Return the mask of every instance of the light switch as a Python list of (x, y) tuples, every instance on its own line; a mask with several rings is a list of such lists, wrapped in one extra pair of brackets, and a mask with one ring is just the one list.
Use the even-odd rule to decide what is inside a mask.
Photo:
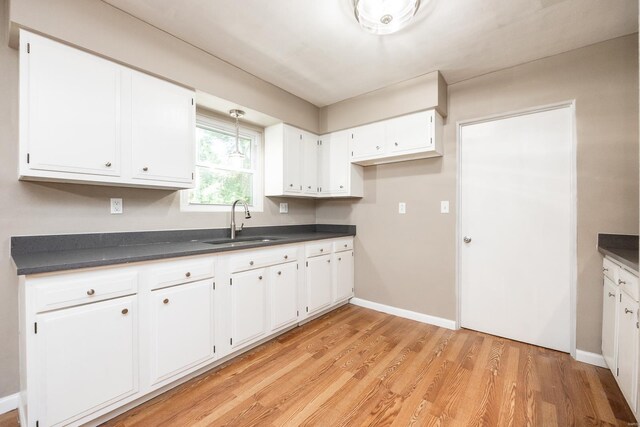
[(401, 202), (399, 203), (398, 212), (401, 214), (406, 214), (406, 204), (405, 202)]
[(281, 214), (285, 214), (288, 213), (288, 203), (280, 203), (279, 207), (279, 211)]
[(444, 214), (448, 214), (449, 212), (449, 201), (441, 201), (441, 213)]
[(110, 213), (113, 214), (122, 214), (123, 212), (123, 202), (122, 198), (111, 198), (110, 201)]

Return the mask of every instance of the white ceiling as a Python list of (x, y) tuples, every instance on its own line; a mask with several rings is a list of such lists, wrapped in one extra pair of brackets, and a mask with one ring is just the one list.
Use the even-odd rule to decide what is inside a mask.
[(424, 0), (412, 24), (397, 34), (376, 37), (361, 30), (353, 15), (352, 0), (192, 0), (186, 1), (164, 0), (103, 0), (236, 66), (319, 106), (327, 105), (439, 69), (449, 84), (492, 71), (632, 33), (638, 31), (638, 0)]

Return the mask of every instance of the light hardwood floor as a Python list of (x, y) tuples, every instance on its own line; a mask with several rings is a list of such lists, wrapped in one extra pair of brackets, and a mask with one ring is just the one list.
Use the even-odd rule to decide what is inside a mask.
[(107, 426), (146, 426), (169, 425), (291, 426), (306, 425), (330, 426), (394, 425), (511, 426), (629, 425), (635, 421), (609, 370), (574, 361), (569, 355), (468, 330), (452, 331), (348, 305), (319, 319), (285, 334), (232, 361), (146, 403), (110, 421)]

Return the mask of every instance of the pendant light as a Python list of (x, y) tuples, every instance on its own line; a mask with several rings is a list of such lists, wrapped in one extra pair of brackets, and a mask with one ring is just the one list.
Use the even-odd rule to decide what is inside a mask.
[(416, 13), (420, 4), (420, 0), (354, 0), (354, 10), (355, 16), (362, 28), (371, 33), (380, 35), (389, 34), (396, 32), (408, 25)]
[(239, 150), (239, 118), (244, 116), (245, 112), (241, 110), (237, 109), (233, 109), (228, 112), (235, 120), (235, 147), (234, 151), (229, 154), (229, 159), (235, 166), (240, 167), (245, 157), (244, 153)]

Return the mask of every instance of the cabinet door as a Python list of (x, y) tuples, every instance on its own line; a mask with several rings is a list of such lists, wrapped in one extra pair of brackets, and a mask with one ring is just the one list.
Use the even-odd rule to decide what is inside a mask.
[(276, 330), (289, 325), (296, 323), (298, 316), (298, 271), (296, 262), (270, 267), (269, 272), (270, 304), (271, 312), (271, 330)]
[(638, 303), (633, 300), (624, 292), (620, 292), (618, 312), (618, 351), (617, 374), (616, 378), (623, 394), (632, 409), (635, 413), (636, 407), (637, 366), (638, 362), (637, 352), (638, 350), (638, 330), (637, 326), (638, 318)]
[(335, 295), (334, 302), (341, 302), (353, 296), (354, 279), (353, 272), (354, 271), (353, 266), (353, 251), (344, 251), (334, 254), (334, 271)]
[(349, 142), (348, 138), (349, 134), (346, 130), (340, 132), (336, 132), (331, 135), (330, 156), (329, 164), (330, 184), (330, 192), (334, 194), (348, 193), (349, 189), (349, 178), (351, 166), (349, 158)]
[(302, 168), (303, 182), (303, 194), (314, 195), (318, 193), (318, 152), (319, 148), (317, 136), (304, 131), (302, 140), (303, 148)]
[(353, 129), (350, 131), (351, 135), (351, 145), (352, 159), (371, 157), (383, 155), (385, 151), (385, 126), (384, 122), (378, 122)]
[(266, 269), (257, 269), (231, 275), (231, 347), (235, 349), (258, 339), (267, 333), (266, 302), (267, 304)]
[(614, 374), (616, 373), (616, 350), (617, 344), (616, 340), (617, 330), (617, 317), (618, 291), (617, 286), (605, 275), (603, 289), (603, 308), (602, 331), (602, 353), (607, 365)]
[(307, 304), (307, 312), (310, 314), (328, 307), (332, 301), (332, 286), (331, 255), (324, 255), (307, 259), (306, 278)]
[(194, 92), (156, 78), (132, 71), (131, 78), (131, 117), (132, 159), (133, 177), (140, 179), (191, 183), (194, 170), (195, 140), (195, 117)]
[(37, 388), (42, 394), (36, 398), (43, 403), (40, 413), (40, 425), (52, 425), (64, 422), (77, 415), (93, 411), (122, 399), (136, 392), (138, 387), (136, 297), (130, 296), (37, 315), (37, 372), (34, 373), (39, 383)]
[(120, 96), (121, 68), (113, 63), (41, 37), (23, 33), (30, 46), (29, 53), (23, 50), (24, 59), (21, 63), (20, 76), (22, 89), (21, 102), (25, 104), (21, 118), (23, 125), (21, 138), (26, 138), (29, 157), (29, 165), (31, 169), (89, 174), (119, 176), (121, 168), (120, 159)]
[(301, 193), (303, 188), (302, 183), (301, 171), (302, 157), (303, 135), (302, 131), (285, 125), (284, 130), (284, 193), (290, 193), (297, 194)]
[(214, 334), (213, 329), (213, 280), (207, 280), (163, 289), (151, 291), (151, 374), (153, 383), (166, 379), (213, 357)]
[(429, 112), (422, 112), (399, 117), (392, 119), (387, 122), (387, 141), (390, 152), (401, 152), (428, 148), (433, 146), (433, 136), (431, 130), (433, 127), (433, 109)]
[(331, 155), (331, 148), (332, 144), (330, 135), (325, 135), (320, 137), (320, 142), (318, 154), (318, 175), (319, 179), (318, 186), (321, 194), (331, 194), (331, 182), (332, 178), (331, 174), (332, 170)]

